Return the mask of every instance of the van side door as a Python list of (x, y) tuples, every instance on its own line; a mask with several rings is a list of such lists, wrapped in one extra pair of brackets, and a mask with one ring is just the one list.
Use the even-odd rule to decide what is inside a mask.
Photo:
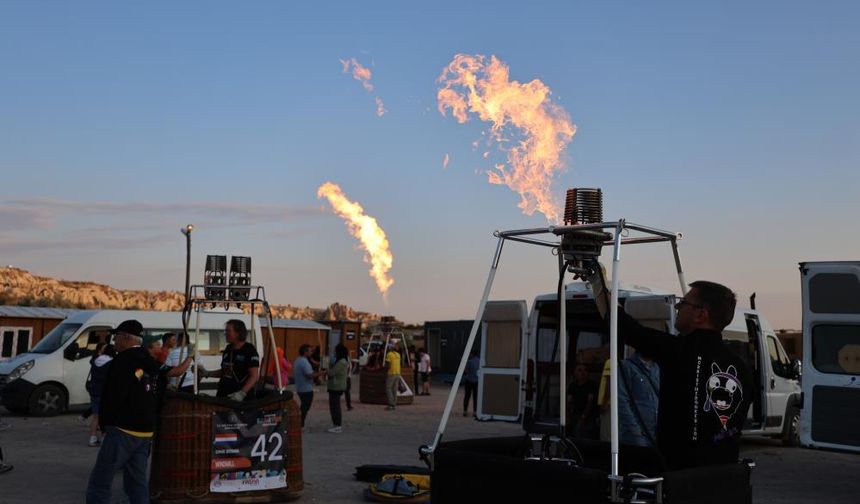
[(521, 417), (523, 396), (522, 383), (522, 367), (524, 362), (526, 325), (528, 319), (526, 301), (489, 301), (487, 305), (482, 319), (480, 367), (479, 373), (477, 419), (482, 420), (491, 420), (517, 422)]
[(805, 446), (833, 448), (860, 452), (860, 430), (856, 421), (860, 416), (860, 262), (813, 262), (800, 264), (803, 317), (803, 375), (801, 380), (803, 397), (800, 426), (800, 442)]
[(769, 362), (769, 376), (766, 385), (768, 400), (768, 414), (765, 428), (782, 430), (784, 417), (790, 397), (795, 391), (796, 383), (790, 360), (774, 334), (766, 334), (767, 354)]
[(107, 326), (94, 325), (86, 328), (80, 332), (75, 340), (70, 342), (63, 350), (63, 382), (68, 391), (68, 402), (70, 406), (86, 404), (90, 403), (90, 396), (86, 389), (86, 383), (90, 370), (91, 359), (95, 354), (98, 344), (110, 342), (111, 336), (109, 332), (111, 328)]

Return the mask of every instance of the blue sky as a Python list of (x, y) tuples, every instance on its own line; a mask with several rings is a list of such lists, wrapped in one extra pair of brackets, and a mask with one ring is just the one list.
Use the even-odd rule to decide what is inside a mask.
[[(799, 260), (853, 259), (860, 245), (853, 216), (858, 213), (860, 85), (860, 7), (854, 2), (443, 2), (93, 2), (77, 3), (6, 1), (0, 8), (0, 260), (41, 274), (104, 282), (125, 288), (182, 289), (184, 245), (178, 226), (195, 222), (195, 276), (206, 252), (254, 256), (256, 278), (267, 285), (272, 302), (320, 306), (336, 301), (414, 321), (473, 316), (494, 245), (492, 230), (546, 225), (544, 218), (520, 214), (517, 195), (477, 174), (502, 157), (485, 160), (470, 146), (486, 126), (476, 121), (460, 125), (436, 112), (436, 77), (456, 53), (496, 55), (510, 66), (513, 80), (542, 79), (579, 128), (565, 155), (568, 169), (557, 181), (557, 191), (574, 186), (601, 186), (606, 194), (606, 215), (685, 232), (682, 252), (689, 278), (708, 278), (729, 284), (744, 298), (757, 291), (760, 306), (778, 326), (799, 327)], [(387, 230), (394, 255), (393, 284), (386, 309), (345, 226), (316, 199), (316, 188), (327, 179), (337, 183)], [(553, 261), (542, 251), (509, 246), (494, 296), (526, 299), (553, 288)], [(625, 253), (625, 279), (671, 289), (676, 287), (666, 249), (652, 248)], [(341, 72), (339, 58), (351, 57), (373, 67), (374, 94)], [(378, 119), (373, 99), (383, 98), (389, 113)], [(440, 166), (446, 152), (452, 159), (446, 171)]]

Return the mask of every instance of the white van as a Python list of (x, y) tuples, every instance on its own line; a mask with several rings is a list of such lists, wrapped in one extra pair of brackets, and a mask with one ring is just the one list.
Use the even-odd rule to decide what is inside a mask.
[[(552, 432), (559, 423), (558, 314), (557, 294), (537, 296), (529, 316), (525, 301), (494, 301), (487, 304), (481, 328), (481, 362), (478, 396), (478, 419), (522, 422), (528, 432)], [(756, 391), (745, 427), (744, 434), (780, 436), (789, 445), (797, 442), (800, 400), (799, 367), (790, 361), (768, 321), (756, 310), (738, 308), (732, 322), (723, 332), (725, 342), (747, 363), (754, 376)], [(568, 363), (585, 362), (592, 377), (599, 377), (609, 353), (609, 335), (593, 301), (592, 292), (586, 283), (579, 282), (566, 285), (567, 313)], [(657, 293), (640, 285), (621, 288), (620, 297), (627, 313), (646, 325), (675, 334), (674, 326), (676, 295), (668, 293)]]
[[(0, 403), (12, 412), (41, 416), (55, 415), (71, 408), (86, 406), (90, 400), (85, 385), (90, 369), (90, 359), (99, 342), (111, 342), (109, 331), (125, 320), (135, 319), (142, 323), (146, 335), (162, 335), (169, 332), (180, 333), (182, 329), (181, 312), (99, 310), (75, 312), (44, 337), (28, 352), (7, 361), (0, 362)], [(196, 341), (203, 367), (212, 370), (220, 368), (220, 353), (226, 345), (224, 330), (226, 321), (236, 318), (244, 321), (250, 332), (252, 316), (238, 311), (200, 312), (200, 334)], [(259, 319), (254, 324), (257, 330), (248, 339), (259, 349), (263, 348)], [(189, 329), (191, 341), (195, 343), (196, 314), (192, 314)]]
[(805, 262), (800, 264), (802, 288), (803, 326), (803, 397), (800, 440), (802, 445), (811, 447), (830, 448), (860, 452), (860, 429), (857, 424), (860, 419), (860, 261)]

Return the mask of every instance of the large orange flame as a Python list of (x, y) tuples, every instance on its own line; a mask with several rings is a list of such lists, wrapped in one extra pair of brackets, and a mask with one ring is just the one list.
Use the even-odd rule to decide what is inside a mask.
[[(372, 72), (369, 68), (362, 65), (353, 57), (348, 59), (340, 59), (343, 69), (343, 73), (351, 74), (354, 79), (360, 82), (366, 91), (371, 92), (375, 89), (370, 81), (372, 76)], [(376, 109), (376, 116), (383, 117), (387, 110), (382, 99), (376, 95), (375, 99)]]
[(385, 297), (389, 289), (394, 282), (389, 274), (393, 261), (393, 256), (390, 250), (389, 243), (385, 233), (374, 218), (365, 214), (361, 205), (356, 202), (349, 200), (338, 185), (331, 182), (326, 182), (320, 186), (317, 194), (318, 198), (326, 197), (336, 214), (343, 218), (351, 234), (359, 240), (361, 248), (365, 250), (364, 261), (371, 265), (369, 273), (374, 280), (380, 293)]
[[(470, 112), (476, 114), (480, 120), (491, 123), (490, 138), (500, 143), (501, 149), (507, 153), (508, 166), (498, 163), (494, 169), (487, 172), (489, 183), (504, 184), (521, 195), (519, 206), (528, 216), (539, 210), (552, 223), (561, 222), (561, 203), (552, 190), (554, 178), (564, 169), (562, 153), (575, 134), (576, 128), (565, 110), (550, 100), (551, 90), (538, 79), (525, 83), (510, 80), (509, 67), (495, 56), (471, 55), (457, 54), (437, 79), (441, 86), (437, 94), (438, 110), (445, 117), (447, 109), (459, 123), (468, 122)], [(506, 135), (508, 126), (515, 127), (521, 138), (510, 147)]]

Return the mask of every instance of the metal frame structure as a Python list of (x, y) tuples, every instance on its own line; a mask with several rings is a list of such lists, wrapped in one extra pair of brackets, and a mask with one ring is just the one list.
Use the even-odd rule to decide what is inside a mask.
[[(189, 353), (188, 348), (191, 339), (189, 330), (190, 315), (195, 311), (194, 345), (196, 346), (199, 340), (200, 328), (200, 314), (207, 305), (214, 307), (221, 306), (227, 309), (232, 305), (249, 305), (251, 309), (249, 315), (251, 320), (250, 329), (251, 334), (256, 334), (257, 313), (256, 307), (261, 305), (267, 321), (270, 351), (267, 353), (263, 347), (263, 358), (261, 362), (261, 379), (259, 383), (263, 383), (267, 364), (267, 357), (273, 359), (275, 364), (275, 383), (280, 394), (287, 388), (282, 379), (279, 359), (276, 358), (276, 342), (274, 337), (272, 312), (266, 297), (264, 286), (249, 286), (249, 300), (207, 299), (205, 295), (206, 289), (223, 288), (225, 286), (207, 285), (192, 285), (189, 290), (188, 299), (182, 313), (183, 330), (186, 335), (180, 357), (180, 361), (184, 360)], [(194, 368), (194, 376), (199, 378), (199, 364), (196, 357), (193, 362)], [(198, 394), (198, 380), (194, 379), (194, 395)], [(184, 375), (179, 381), (180, 385), (184, 380)]]
[[(432, 443), (421, 447), (419, 453), (422, 459), (432, 465), (430, 458), (438, 446), (446, 429), (467, 361), (477, 335), (500, 261), (504, 243), (510, 241), (551, 248), (559, 255), (562, 288), (559, 293), (560, 383), (560, 425), (562, 432), (566, 423), (567, 350), (565, 290), (563, 286), (564, 262), (560, 238), (566, 234), (581, 231), (613, 232), (612, 238), (604, 242), (603, 246), (612, 246), (612, 262), (610, 320), (610, 397), (618, 397), (618, 311), (621, 252), (622, 246), (629, 245), (669, 242), (671, 247), (682, 294), (688, 292), (680, 259), (677, 242), (682, 238), (682, 234), (628, 222), (624, 218), (616, 221), (503, 231), (496, 231), (494, 235), (498, 240), (488, 276), (472, 327), (438, 428)], [(619, 442), (618, 403), (613, 400), (610, 407), (611, 427), (611, 497), (613, 502), (618, 501), (624, 478), (619, 475)], [(647, 487), (656, 485), (652, 478), (633, 478), (632, 484)], [(640, 234), (636, 236), (629, 236), (631, 231)]]

